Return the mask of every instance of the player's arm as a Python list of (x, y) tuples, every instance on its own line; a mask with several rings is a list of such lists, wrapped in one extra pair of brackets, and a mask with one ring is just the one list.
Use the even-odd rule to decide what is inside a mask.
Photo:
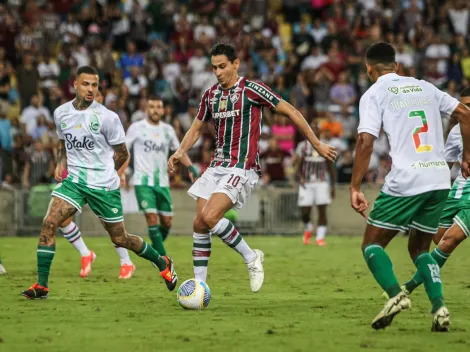
[(470, 108), (461, 103), (459, 103), (451, 115), (451, 119), (456, 119), (459, 123), (462, 137), (463, 145), (463, 153), (461, 169), (462, 170), (462, 174), (466, 179), (470, 174)]
[(297, 110), (290, 104), (283, 100), (281, 100), (275, 109), (276, 112), (289, 118), (294, 125), (311, 144), (318, 152), (319, 154), (329, 160), (334, 161), (336, 157), (336, 152), (334, 147), (328, 145), (321, 142), (314, 133), (301, 113)]
[(63, 139), (59, 139), (60, 143), (58, 144), (57, 155), (57, 164), (54, 173), (54, 177), (58, 182), (62, 181), (62, 177), (63, 173), (67, 168), (67, 162), (66, 153), (65, 142)]
[(122, 173), (125, 169), (126, 168), (130, 158), (130, 154), (127, 148), (125, 143), (121, 143), (116, 145), (112, 145), (115, 154), (114, 155), (115, 170)]
[(332, 162), (328, 160), (327, 163), (328, 167), (328, 171), (330, 178), (330, 183), (331, 183), (330, 187), (331, 197), (334, 198), (335, 196), (336, 175), (336, 171), (335, 164)]

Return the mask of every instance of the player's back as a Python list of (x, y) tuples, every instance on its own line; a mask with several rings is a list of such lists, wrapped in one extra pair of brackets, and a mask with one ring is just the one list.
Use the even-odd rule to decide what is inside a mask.
[(64, 140), (67, 156), (67, 165), (70, 179), (74, 182), (82, 184), (92, 188), (98, 188), (115, 189), (119, 187), (119, 179), (114, 168), (114, 152), (112, 145), (124, 143), (124, 131), (118, 115), (95, 101), (85, 110), (76, 110), (71, 101), (58, 107), (54, 112), (54, 118), (59, 138)]
[(450, 188), (450, 174), (444, 155), (444, 144), (441, 114), (451, 114), (458, 104), (457, 100), (442, 92), (426, 81), (408, 77), (403, 77), (393, 73), (381, 76), (362, 97), (360, 103), (360, 124), (358, 129), (359, 133), (366, 132), (378, 137), (381, 126), (389, 139), (390, 147), (390, 154), (392, 158), (392, 168), (385, 180), (383, 191), (388, 194), (396, 196), (410, 196), (434, 190)]

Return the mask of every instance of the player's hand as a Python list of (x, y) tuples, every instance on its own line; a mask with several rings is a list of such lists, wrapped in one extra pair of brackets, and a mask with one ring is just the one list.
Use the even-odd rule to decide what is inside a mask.
[(178, 150), (169, 158), (168, 163), (168, 167), (169, 171), (171, 174), (175, 171), (175, 167), (177, 163), (181, 160), (184, 154), (180, 151)]
[(470, 160), (462, 160), (461, 169), (462, 176), (466, 179), (470, 176)]
[(363, 193), (358, 190), (352, 189), (350, 191), (350, 199), (352, 208), (358, 213), (366, 219), (365, 211), (369, 206), (368, 202), (365, 197)]
[(60, 182), (63, 180), (62, 176), (66, 168), (66, 166), (61, 163), (58, 163), (55, 169), (54, 173), (54, 177), (56, 181)]
[(328, 160), (332, 161), (333, 163), (336, 159), (337, 155), (336, 148), (327, 144), (321, 142), (317, 148), (315, 148), (319, 154)]
[(199, 174), (197, 168), (192, 165), (191, 164), (188, 168), (189, 173), (189, 177), (191, 181), (191, 183), (194, 183), (197, 178), (198, 178)]

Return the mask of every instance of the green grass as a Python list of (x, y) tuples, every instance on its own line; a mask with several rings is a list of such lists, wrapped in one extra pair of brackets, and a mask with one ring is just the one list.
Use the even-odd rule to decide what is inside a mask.
[[(468, 270), (470, 259), (460, 247), (443, 270), (446, 300), (452, 315), (452, 332), (445, 334), (431, 333), (430, 305), (423, 289), (419, 289), (412, 295), (413, 309), (399, 315), (390, 328), (378, 332), (371, 329), (370, 322), (383, 306), (382, 292), (369, 272), (360, 252), (360, 238), (329, 237), (329, 246), (322, 248), (302, 246), (300, 238), (270, 237), (246, 237), (251, 246), (265, 251), (265, 284), (258, 294), (251, 293), (246, 268), (240, 256), (214, 238), (208, 282), (212, 292), (212, 301), (205, 311), (185, 311), (176, 303), (176, 293), (169, 293), (156, 271), (144, 260), (133, 255), (138, 270), (130, 281), (118, 281), (119, 262), (108, 238), (86, 238), (86, 242), (98, 255), (90, 278), (82, 279), (78, 276), (80, 263), (78, 254), (63, 238), (59, 238), (50, 281), (50, 299), (42, 301), (27, 301), (18, 294), (36, 280), (36, 238), (0, 238), (1, 258), (10, 275), (0, 278), (0, 351), (224, 351), (436, 351), (441, 350), (470, 351), (470, 311), (468, 302), (470, 285)], [(180, 280), (192, 277), (191, 237), (170, 237), (166, 246), (175, 260)], [(406, 238), (397, 238), (388, 249), (399, 278), (402, 282), (412, 276), (413, 268), (406, 251)]]

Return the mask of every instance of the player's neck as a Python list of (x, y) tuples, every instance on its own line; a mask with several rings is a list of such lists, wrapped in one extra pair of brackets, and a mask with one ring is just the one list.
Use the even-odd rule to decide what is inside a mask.
[(231, 79), (227, 85), (222, 85), (221, 83), (221, 87), (224, 89), (229, 89), (231, 88), (238, 82), (239, 78), (238, 74), (236, 73)]
[(397, 73), (396, 72), (395, 70), (384, 70), (379, 72), (378, 71), (377, 76), (375, 81), (379, 80), (377, 79), (387, 74), (393, 73)]
[(156, 121), (156, 122), (152, 120), (149, 118), (145, 119), (147, 120), (147, 123), (153, 126), (157, 126), (159, 125), (161, 120)]
[(73, 100), (72, 104), (76, 110), (85, 110), (92, 104), (94, 100), (90, 101), (92, 102), (85, 101), (87, 100), (80, 98), (79, 96), (75, 96), (77, 97)]

